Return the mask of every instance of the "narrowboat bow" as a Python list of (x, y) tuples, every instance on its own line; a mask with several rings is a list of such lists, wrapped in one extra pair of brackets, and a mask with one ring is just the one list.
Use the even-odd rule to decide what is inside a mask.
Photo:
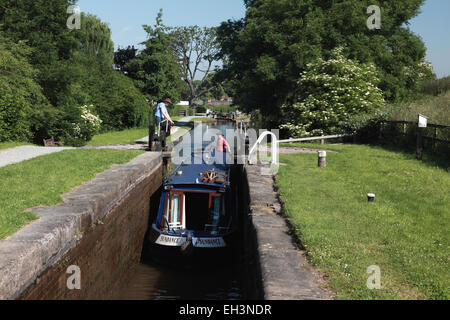
[[(208, 164), (203, 161), (203, 156), (193, 153), (192, 164), (182, 164), (175, 169), (164, 182), (158, 213), (150, 232), (150, 243), (157, 254), (166, 253), (180, 253), (186, 256), (190, 255), (195, 251), (209, 252), (231, 247), (233, 236), (237, 230), (236, 206), (232, 196), (230, 177), (230, 167), (225, 164)], [(201, 164), (196, 164), (196, 157), (202, 157)]]

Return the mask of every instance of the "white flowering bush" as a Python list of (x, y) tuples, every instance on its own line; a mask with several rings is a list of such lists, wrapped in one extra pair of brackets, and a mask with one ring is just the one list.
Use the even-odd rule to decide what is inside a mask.
[(71, 124), (68, 131), (68, 134), (65, 139), (67, 144), (75, 146), (79, 146), (84, 145), (87, 141), (91, 140), (94, 135), (98, 133), (101, 127), (102, 121), (99, 116), (94, 113), (94, 105), (85, 105), (80, 107), (77, 111), (77, 116)]
[(85, 128), (84, 127), (84, 132), (82, 131), (80, 137), (87, 136), (90, 138), (95, 134), (98, 133), (101, 127), (102, 121), (99, 116), (95, 115), (93, 112), (94, 105), (90, 105), (89, 107), (86, 105), (81, 107), (81, 117), (82, 121), (81, 121)]
[(374, 113), (382, 107), (384, 103), (382, 92), (377, 86), (379, 82), (376, 67), (372, 64), (361, 64), (356, 61), (345, 58), (342, 53), (342, 48), (338, 48), (332, 51), (332, 57), (328, 60), (319, 59), (313, 63), (308, 63), (298, 82), (298, 90), (293, 104), (283, 105), (282, 110), (285, 122), (280, 128), (286, 130), (291, 137), (304, 137), (343, 132), (347, 121), (356, 115)]

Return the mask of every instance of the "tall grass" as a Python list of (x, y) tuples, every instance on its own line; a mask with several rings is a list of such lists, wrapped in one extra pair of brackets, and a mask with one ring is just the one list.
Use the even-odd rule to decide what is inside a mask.
[(450, 76), (439, 79), (428, 80), (424, 81), (421, 85), (421, 89), (422, 93), (436, 96), (445, 92), (450, 91)]
[(428, 122), (431, 123), (445, 125), (450, 125), (450, 90), (438, 96), (425, 96), (414, 102), (406, 104), (400, 104), (388, 105), (385, 110), (391, 115), (391, 120), (412, 121), (418, 121), (418, 113), (428, 117)]

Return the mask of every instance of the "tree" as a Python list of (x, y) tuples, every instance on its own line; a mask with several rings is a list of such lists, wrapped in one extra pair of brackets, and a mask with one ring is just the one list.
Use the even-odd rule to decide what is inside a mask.
[(190, 106), (198, 98), (204, 95), (217, 87), (217, 85), (210, 76), (213, 69), (214, 62), (218, 61), (219, 46), (217, 40), (217, 33), (216, 28), (201, 28), (197, 26), (191, 26), (187, 27), (176, 27), (171, 30), (172, 43), (172, 47), (179, 60), (182, 67), (183, 79), (187, 85), (189, 90), (188, 100)]
[(408, 21), (419, 13), (424, 0), (387, 0), (377, 1), (381, 11), (381, 30), (369, 30), (366, 25), (368, 14), (363, 14), (372, 3), (368, 1), (353, 1), (348, 0), (338, 3), (328, 4), (324, 11), (326, 13), (325, 22), (329, 31), (322, 36), (324, 45), (324, 57), (329, 57), (332, 49), (339, 46), (346, 46), (345, 55), (351, 59), (356, 59), (362, 62), (373, 62), (380, 71), (380, 86), (386, 99), (392, 101), (399, 101), (414, 97), (418, 90), (422, 66), (425, 62), (426, 49), (421, 39), (407, 28)]
[(59, 93), (67, 89), (71, 82), (71, 78), (67, 71), (67, 63), (77, 46), (77, 41), (74, 36), (76, 31), (72, 31), (68, 29), (66, 23), (69, 16), (66, 9), (77, 1), (69, 0), (54, 0), (50, 1), (42, 0), (2, 0), (0, 7), (0, 20), (6, 36), (16, 42), (22, 40), (26, 40), (28, 45), (33, 49), (29, 59), (30, 63), (39, 71), (37, 75), (37, 80), (43, 89), (44, 94), (52, 104), (56, 106), (58, 104), (57, 97)]
[(260, 110), (268, 122), (272, 121), (276, 123), (281, 117), (280, 107), (295, 90), (298, 78), (305, 65), (320, 56), (320, 45), (321, 23), (311, 24), (306, 22), (315, 18), (314, 7), (310, 1), (291, 1), (257, 0), (247, 3), (248, 7), (245, 20), (239, 21), (230, 21), (222, 23), (219, 29), (219, 38), (222, 49), (221, 55), (224, 61), (224, 72), (227, 73), (226, 78), (233, 82), (236, 90), (233, 101), (246, 111)]
[(43, 96), (41, 87), (35, 81), (37, 71), (28, 63), (28, 59), (31, 53), (31, 49), (22, 41), (16, 43), (4, 37), (0, 30), (0, 142), (12, 140), (24, 141), (31, 140), (33, 123), (32, 119), (36, 109), (43, 109), (49, 106), (45, 97)]
[(95, 16), (82, 14), (82, 28), (77, 30), (76, 37), (80, 43), (78, 51), (73, 54), (73, 58), (70, 60), (73, 71), (71, 72), (74, 82), (66, 96), (61, 98), (66, 108), (79, 110), (79, 106), (91, 105), (102, 121), (102, 131), (117, 130), (138, 126), (144, 126), (148, 121), (148, 105), (144, 97), (134, 85), (132, 80), (113, 69), (114, 47), (111, 37), (111, 32), (108, 25)]
[(132, 81), (113, 69), (114, 46), (108, 25), (93, 15), (81, 14), (81, 30), (71, 30), (67, 27), (68, 7), (76, 2), (71, 0), (3, 0), (0, 5), (0, 30), (12, 41), (0, 41), (0, 45), (5, 45), (0, 63), (6, 62), (10, 65), (4, 67), (11, 75), (1, 79), (0, 88), (1, 92), (0, 101), (2, 116), (7, 115), (0, 125), (6, 125), (10, 128), (8, 136), (0, 139), (20, 139), (33, 137), (34, 143), (41, 143), (43, 138), (53, 136), (58, 140), (78, 145), (85, 143), (98, 128), (98, 124), (92, 127), (83, 118), (86, 114), (82, 106), (92, 106), (89, 114), (101, 116), (103, 130), (121, 129), (136, 126), (144, 126), (148, 121), (148, 105), (143, 95), (137, 90)]
[(379, 82), (377, 71), (373, 63), (364, 64), (345, 58), (342, 53), (344, 48), (333, 49), (330, 59), (324, 60), (320, 58), (314, 62), (307, 64), (306, 69), (301, 75), (293, 104), (286, 104), (282, 106), (282, 110), (285, 123), (279, 128), (287, 130), (290, 137), (317, 136), (342, 132), (347, 120), (354, 117), (373, 113), (380, 110), (384, 103), (382, 92), (377, 86)]
[(282, 104), (293, 100), (297, 87), (297, 82), (306, 65), (321, 57), (327, 60), (335, 47), (345, 47), (343, 54), (347, 57), (364, 63), (373, 62), (380, 72), (380, 86), (387, 100), (399, 100), (410, 96), (417, 86), (418, 74), (417, 70), (424, 61), (425, 48), (421, 40), (403, 25), (417, 14), (424, 0), (381, 0), (377, 2), (382, 10), (382, 26), (380, 30), (369, 30), (365, 22), (369, 16), (366, 12), (368, 6), (373, 4), (369, 1), (353, 0), (334, 1), (328, 0), (246, 0), (247, 10), (245, 20), (223, 22), (219, 28), (219, 38), (224, 65), (223, 72), (228, 79), (234, 83), (236, 91), (233, 101), (249, 111), (259, 109), (268, 121), (272, 120), (274, 125), (279, 122)]
[(181, 68), (170, 46), (171, 38), (169, 34), (169, 28), (163, 25), (162, 18), (162, 10), (160, 10), (156, 19), (156, 23), (153, 27), (146, 25), (142, 26), (148, 35), (147, 41), (143, 42), (145, 49), (139, 52), (137, 56), (125, 65), (124, 70), (128, 76), (134, 80), (135, 86), (143, 92), (149, 101), (157, 102), (166, 97), (170, 97), (174, 101), (179, 101), (181, 92), (183, 91), (182, 72)]
[(121, 49), (120, 46), (117, 51), (114, 54), (114, 62), (116, 69), (124, 73), (126, 72), (125, 69), (126, 64), (130, 61), (136, 57), (137, 53), (138, 50), (133, 46), (129, 46), (125, 49)]
[(94, 15), (81, 13), (82, 28), (73, 33), (75, 36), (79, 43), (78, 50), (88, 55), (102, 57), (108, 63), (112, 63), (114, 56), (114, 44), (111, 38), (111, 31), (108, 25), (102, 22), (99, 18)]
[(61, 103), (65, 106), (65, 110), (76, 108), (77, 111), (80, 106), (93, 104), (95, 111), (103, 121), (101, 131), (120, 130), (127, 128), (145, 126), (148, 122), (148, 104), (143, 94), (134, 86), (133, 80), (113, 69), (111, 63), (106, 63), (102, 57), (87, 55), (81, 52), (75, 54), (72, 60), (72, 67), (76, 70), (72, 73), (75, 80), (68, 93), (65, 97), (61, 97)]

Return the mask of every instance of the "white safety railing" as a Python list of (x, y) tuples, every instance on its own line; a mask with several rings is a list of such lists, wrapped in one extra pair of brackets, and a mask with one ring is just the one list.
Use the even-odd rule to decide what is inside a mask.
[(278, 160), (279, 159), (278, 140), (277, 136), (272, 132), (268, 131), (265, 131), (260, 135), (255, 144), (251, 147), (249, 151), (248, 160), (249, 164), (256, 164), (257, 162), (257, 156), (258, 147), (264, 139), (266, 136), (271, 135), (272, 139), (271, 148), (271, 162), (272, 166), (277, 166), (279, 165)]

